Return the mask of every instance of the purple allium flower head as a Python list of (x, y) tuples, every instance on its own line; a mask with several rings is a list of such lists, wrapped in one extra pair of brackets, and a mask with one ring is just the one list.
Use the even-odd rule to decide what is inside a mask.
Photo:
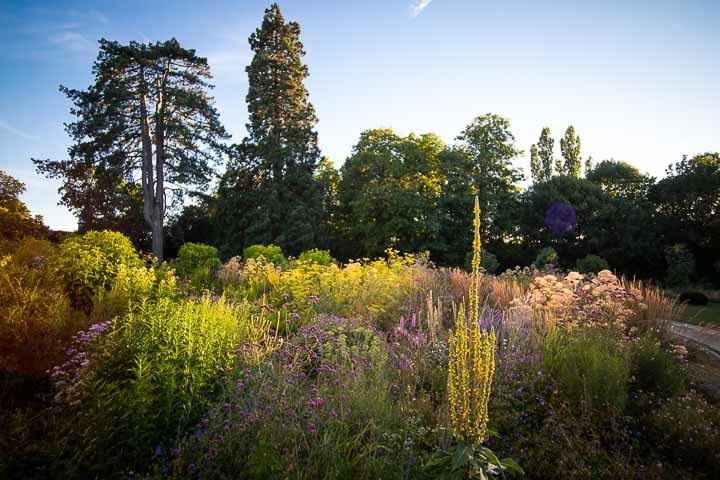
[(295, 319), (299, 319), (300, 317), (300, 315), (298, 313), (294, 312), (290, 314), (291, 318)]
[(307, 428), (308, 432), (312, 435), (315, 435), (317, 432), (317, 428), (315, 424), (311, 422), (308, 422), (307, 424)]
[(157, 444), (154, 450), (154, 455), (158, 457), (162, 456), (163, 454), (161, 445)]
[(309, 295), (308, 298), (313, 304), (317, 304), (319, 300), (319, 297), (316, 295)]
[(570, 232), (576, 225), (577, 221), (577, 215), (575, 210), (571, 205), (559, 202), (555, 202), (550, 205), (546, 212), (545, 219), (545, 226), (557, 236), (563, 236)]

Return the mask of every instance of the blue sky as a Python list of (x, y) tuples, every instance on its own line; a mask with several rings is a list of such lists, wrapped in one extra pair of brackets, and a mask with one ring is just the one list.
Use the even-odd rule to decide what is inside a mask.
[[(519, 146), (527, 151), (545, 125), (551, 127), (559, 156), (559, 138), (570, 123), (581, 136), (584, 157), (623, 159), (656, 176), (662, 176), (667, 165), (688, 154), (720, 150), (720, 4), (717, 0), (572, 2), (535, 0), (494, 2), (482, 0), (291, 0), (280, 2), (285, 18), (300, 21), (310, 74), (306, 83), (320, 119), (318, 128), (321, 150), (340, 167), (363, 129), (389, 126), (401, 134), (435, 132), (449, 143), (474, 117), (490, 111), (508, 117)], [(52, 228), (75, 229), (75, 220), (65, 208), (58, 206), (57, 184), (36, 174), (29, 158), (64, 158), (70, 144), (62, 123), (70, 120), (68, 100), (58, 91), (58, 84), (85, 89), (91, 82), (91, 67), (100, 37), (123, 41), (157, 41), (173, 37), (209, 59), (215, 76), (215, 98), (224, 124), (238, 142), (245, 134), (247, 78), (244, 69), (251, 57), (246, 37), (260, 24), (267, 1), (72, 1), (40, 2), (0, 0), (0, 92), (0, 167), (28, 184), (24, 198), (33, 213), (41, 213)], [(527, 154), (516, 161), (527, 173), (529, 161)]]

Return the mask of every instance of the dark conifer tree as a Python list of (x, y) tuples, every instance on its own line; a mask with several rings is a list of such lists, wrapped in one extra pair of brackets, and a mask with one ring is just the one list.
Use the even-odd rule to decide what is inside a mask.
[(246, 70), (249, 78), (249, 89), (247, 99), (250, 120), (247, 125), (248, 135), (236, 148), (236, 156), (218, 188), (220, 201), (217, 221), (224, 252), (232, 255), (250, 244), (277, 244), (287, 253), (296, 254), (317, 244), (318, 226), (322, 212), (322, 192), (315, 180), (314, 175), (320, 156), (315, 128), (317, 118), (303, 82), (308, 75), (308, 67), (301, 62), (305, 52), (300, 39), (300, 25), (295, 22), (285, 22), (278, 4), (273, 4), (265, 13), (261, 27), (249, 37), (249, 43), (255, 55)]

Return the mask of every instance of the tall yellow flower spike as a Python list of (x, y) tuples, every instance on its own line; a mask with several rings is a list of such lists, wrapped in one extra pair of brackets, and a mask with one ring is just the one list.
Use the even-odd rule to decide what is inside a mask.
[(448, 394), (451, 420), (454, 433), (458, 441), (473, 447), (484, 441), (489, 418), (487, 409), (495, 366), (494, 352), (496, 338), (493, 330), (489, 334), (481, 332), (479, 319), (480, 315), (479, 296), (480, 275), (479, 271), (481, 243), (480, 234), (480, 211), (477, 196), (474, 208), (474, 234), (471, 284), (469, 288), (468, 316), (470, 324), (468, 328), (464, 307), (459, 308), (456, 319), (455, 332), (449, 337)]

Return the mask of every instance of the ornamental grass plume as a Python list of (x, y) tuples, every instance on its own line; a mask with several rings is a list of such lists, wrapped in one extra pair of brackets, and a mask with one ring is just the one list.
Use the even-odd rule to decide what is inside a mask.
[(488, 404), (495, 367), (494, 351), (496, 338), (493, 329), (489, 333), (481, 331), (480, 322), (479, 290), (480, 276), (479, 272), (481, 243), (479, 231), (479, 204), (476, 196), (474, 211), (474, 234), (471, 284), (469, 289), (468, 316), (471, 325), (468, 326), (463, 305), (457, 311), (455, 332), (449, 337), (448, 390), (450, 413), (453, 431), (459, 443), (474, 447), (482, 443), (485, 439), (488, 420)]

